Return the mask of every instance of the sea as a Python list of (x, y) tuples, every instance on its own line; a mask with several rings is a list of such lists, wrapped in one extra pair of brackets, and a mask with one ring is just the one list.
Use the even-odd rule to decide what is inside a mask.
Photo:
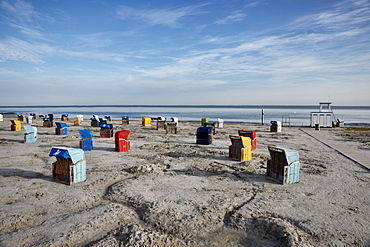
[[(284, 126), (310, 126), (310, 112), (319, 112), (319, 105), (71, 105), (61, 106), (0, 106), (0, 113), (5, 116), (14, 117), (21, 114), (25, 116), (35, 112), (36, 116), (43, 115), (54, 114), (54, 118), (60, 118), (62, 114), (68, 114), (69, 118), (73, 118), (77, 115), (83, 115), (85, 119), (89, 119), (94, 115), (101, 117), (109, 116), (114, 120), (120, 120), (124, 116), (128, 116), (130, 120), (140, 120), (143, 116), (152, 118), (163, 117), (167, 118), (176, 117), (181, 121), (199, 121), (204, 117), (210, 118), (210, 121), (217, 121), (219, 117), (226, 122), (258, 124), (268, 124), (272, 121), (282, 121)], [(335, 119), (339, 119), (344, 120), (345, 126), (365, 126), (370, 127), (370, 106), (337, 106), (331, 106)]]

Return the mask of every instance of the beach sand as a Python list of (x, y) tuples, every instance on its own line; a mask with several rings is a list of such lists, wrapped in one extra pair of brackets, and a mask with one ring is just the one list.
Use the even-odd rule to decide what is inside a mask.
[[(224, 128), (218, 130), (211, 145), (197, 145), (195, 133), (200, 124), (180, 122), (177, 134), (166, 134), (164, 130), (141, 126), (140, 121), (131, 121), (129, 125), (121, 125), (119, 121), (113, 121), (115, 130), (130, 130), (130, 152), (115, 152), (114, 138), (99, 138), (99, 127), (90, 127), (90, 120), (84, 120), (81, 126), (74, 126), (72, 121), (68, 121), (68, 136), (55, 136), (55, 128), (43, 128), (40, 118), (32, 125), (38, 128), (38, 141), (34, 143), (24, 143), (24, 131), (10, 131), (10, 118), (4, 118), (4, 122), (0, 122), (0, 169), (1, 183), (0, 218), (0, 246), (312, 246), (370, 246), (370, 172), (366, 169), (311, 137), (297, 127), (283, 127), (282, 133), (270, 132), (269, 126), (229, 123), (224, 124)], [(87, 181), (71, 185), (52, 180), (52, 164), (57, 158), (47, 156), (53, 146), (79, 147), (79, 129), (94, 130), (93, 151), (85, 151)], [(269, 155), (267, 145), (274, 145), (299, 151), (301, 166), (299, 183), (284, 185), (265, 177)], [(253, 160), (244, 162), (235, 161), (228, 157), (229, 135), (238, 133), (240, 129), (257, 131), (257, 149), (253, 151)], [(323, 134), (335, 137), (337, 141), (362, 152), (369, 152), (369, 130), (353, 131), (338, 128), (321, 130)]]

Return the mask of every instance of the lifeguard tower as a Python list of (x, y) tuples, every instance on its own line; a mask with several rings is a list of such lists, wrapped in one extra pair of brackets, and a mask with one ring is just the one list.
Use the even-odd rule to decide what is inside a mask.
[(333, 127), (333, 123), (335, 119), (334, 114), (331, 108), (331, 106), (332, 102), (319, 102), (319, 111), (317, 112), (311, 112), (310, 126), (313, 127), (315, 127), (318, 123), (319, 127), (329, 127), (329, 128)]

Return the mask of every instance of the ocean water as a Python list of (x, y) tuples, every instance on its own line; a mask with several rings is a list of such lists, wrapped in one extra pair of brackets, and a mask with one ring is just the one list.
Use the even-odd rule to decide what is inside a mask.
[[(8, 115), (15, 118), (17, 114), (24, 114), (35, 113), (38, 115), (54, 114), (54, 117), (58, 118), (63, 114), (68, 114), (71, 119), (79, 114), (84, 115), (84, 119), (90, 119), (94, 113), (100, 117), (109, 116), (116, 120), (120, 120), (124, 116), (128, 116), (132, 120), (141, 120), (142, 116), (153, 117), (176, 117), (181, 121), (199, 121), (203, 117), (209, 117), (211, 121), (217, 121), (217, 118), (224, 119), (225, 122), (262, 123), (262, 108), (264, 113), (264, 123), (268, 124), (272, 121), (285, 121), (287, 126), (289, 120), (291, 126), (308, 126), (310, 123), (310, 112), (316, 112), (320, 109), (318, 105), (301, 106), (295, 105), (288, 106), (286, 105), (250, 105), (228, 106), (197, 106), (193, 105), (189, 106), (152, 106), (114, 105), (96, 106), (90, 106), (0, 106), (0, 113), (15, 112), (16, 114)], [(332, 106), (335, 118), (343, 119), (345, 124), (366, 126), (370, 125), (370, 106)]]

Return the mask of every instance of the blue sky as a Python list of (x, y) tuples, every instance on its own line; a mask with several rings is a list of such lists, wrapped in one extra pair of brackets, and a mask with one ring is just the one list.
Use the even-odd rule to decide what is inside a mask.
[(302, 104), (317, 105), (319, 101), (332, 101), (334, 105), (370, 105), (370, 0), (296, 0), (252, 1), (230, 0), (197, 1), (193, 0), (182, 1), (46, 0), (23, 1), (19, 0), (0, 0), (0, 105), (40, 105), (141, 104), (145, 105), (194, 104), (254, 105), (261, 104)]

